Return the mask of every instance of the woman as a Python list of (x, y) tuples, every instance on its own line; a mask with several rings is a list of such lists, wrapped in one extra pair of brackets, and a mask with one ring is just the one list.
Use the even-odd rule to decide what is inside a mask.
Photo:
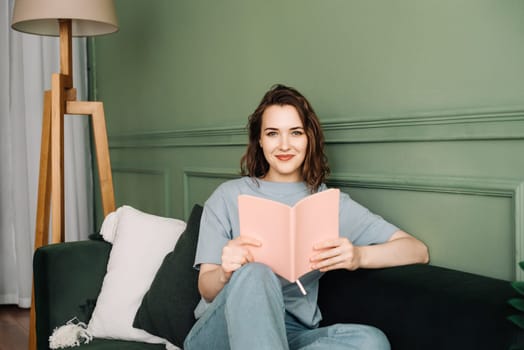
[(265, 265), (254, 262), (249, 247), (260, 246), (261, 242), (247, 236), (240, 236), (237, 197), (241, 194), (248, 194), (278, 201), (291, 206), (307, 195), (327, 189), (324, 181), (329, 172), (324, 150), (324, 140), (318, 119), (307, 99), (295, 89), (277, 84), (267, 92), (257, 108), (249, 118), (249, 145), (241, 160), (242, 178), (228, 181), (219, 186), (205, 203), (195, 261), (195, 266), (200, 269), (198, 285), (202, 300), (194, 312), (198, 320), (186, 339), (184, 346), (185, 350), (202, 349), (371, 349), (376, 350), (389, 349), (389, 342), (381, 331), (371, 326), (350, 324), (338, 324), (327, 327), (318, 327), (321, 317), (317, 304), (318, 280), (325, 271), (337, 269), (375, 268), (429, 262), (427, 247), (420, 241), (374, 214), (354, 201), (346, 194), (340, 193), (340, 238), (319, 243), (313, 248), (319, 252), (310, 258), (313, 271), (300, 278), (307, 295), (302, 294), (298, 286), (276, 275)]

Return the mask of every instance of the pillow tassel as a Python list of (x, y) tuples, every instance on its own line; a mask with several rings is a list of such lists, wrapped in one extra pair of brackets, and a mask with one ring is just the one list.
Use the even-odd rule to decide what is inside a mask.
[(67, 322), (65, 325), (55, 328), (52, 334), (49, 338), (49, 345), (50, 349), (61, 349), (69, 347), (74, 347), (89, 343), (93, 338), (92, 334), (87, 330), (87, 326), (84, 322), (80, 322), (76, 317)]

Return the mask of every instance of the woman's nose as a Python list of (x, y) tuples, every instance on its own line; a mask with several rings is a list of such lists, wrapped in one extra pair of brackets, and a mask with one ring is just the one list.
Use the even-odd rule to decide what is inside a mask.
[(288, 150), (289, 148), (289, 142), (287, 137), (286, 136), (282, 136), (280, 139), (280, 145), (279, 145), (281, 150)]

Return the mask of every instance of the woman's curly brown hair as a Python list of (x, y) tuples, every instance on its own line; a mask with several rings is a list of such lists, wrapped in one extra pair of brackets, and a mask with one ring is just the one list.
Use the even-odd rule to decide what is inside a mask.
[(330, 172), (326, 156), (324, 152), (324, 136), (317, 116), (312, 107), (305, 97), (294, 88), (278, 84), (273, 86), (264, 96), (256, 109), (249, 117), (247, 127), (248, 131), (249, 141), (245, 154), (241, 157), (241, 175), (259, 178), (265, 177), (269, 169), (269, 165), (264, 156), (263, 151), (259, 144), (261, 133), (262, 118), (263, 114), (267, 108), (273, 105), (283, 106), (288, 105), (295, 107), (303, 124), (308, 141), (305, 159), (302, 168), (302, 176), (308, 187), (312, 193), (316, 192)]

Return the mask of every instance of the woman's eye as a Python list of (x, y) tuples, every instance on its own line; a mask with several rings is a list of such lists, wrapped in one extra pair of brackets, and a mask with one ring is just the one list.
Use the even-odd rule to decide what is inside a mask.
[(300, 136), (303, 135), (303, 132), (298, 130), (296, 130), (292, 132), (292, 135), (296, 136)]
[(277, 135), (277, 133), (273, 131), (271, 132), (266, 133), (266, 136), (273, 136)]

